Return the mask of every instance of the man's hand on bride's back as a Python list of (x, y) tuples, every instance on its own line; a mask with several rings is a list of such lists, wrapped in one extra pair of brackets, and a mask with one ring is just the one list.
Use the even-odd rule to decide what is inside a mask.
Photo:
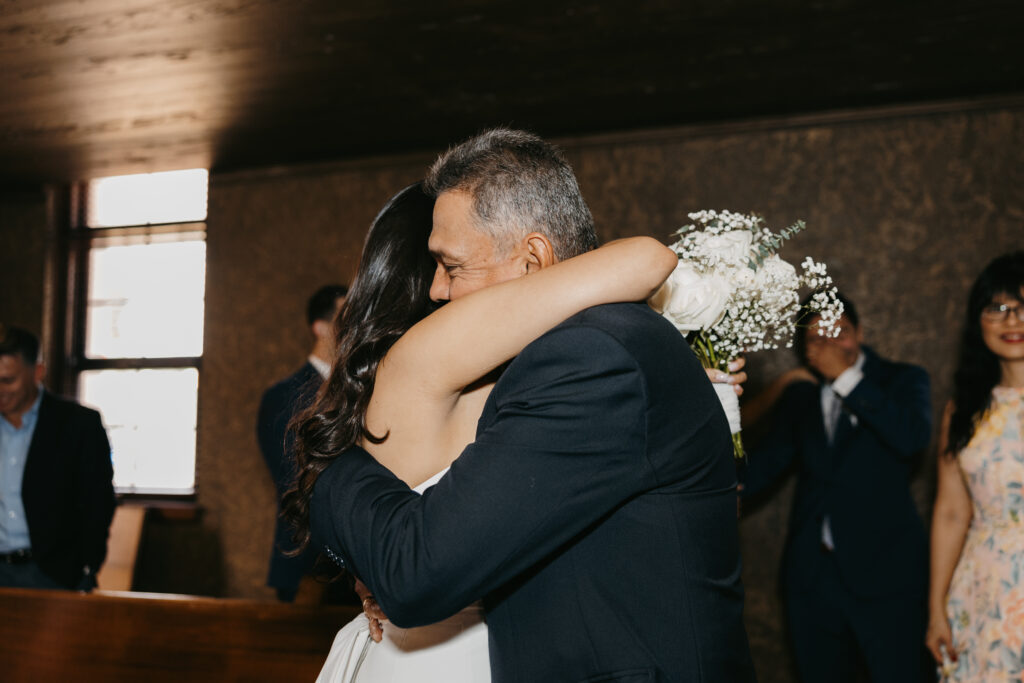
[(354, 586), (355, 591), (362, 601), (362, 606), (369, 623), (370, 635), (375, 642), (381, 642), (383, 635), (383, 623), (388, 620), (370, 591), (357, 577)]
[(737, 395), (742, 395), (743, 391), (742, 383), (747, 380), (747, 374), (741, 370), (745, 365), (745, 358), (740, 357), (730, 363), (728, 367), (729, 372), (713, 369), (706, 369), (706, 372), (711, 382), (716, 383), (725, 383), (733, 385), (734, 390)]

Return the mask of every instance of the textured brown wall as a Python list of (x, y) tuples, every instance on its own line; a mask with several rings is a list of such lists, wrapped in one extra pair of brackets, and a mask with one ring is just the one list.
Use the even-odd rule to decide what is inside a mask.
[[(1019, 109), (905, 115), (820, 124), (795, 123), (745, 128), (671, 131), (563, 142), (604, 238), (644, 233), (667, 239), (693, 209), (712, 208), (760, 212), (777, 228), (803, 217), (810, 227), (782, 252), (794, 261), (806, 254), (827, 262), (840, 286), (859, 304), (868, 340), (885, 356), (922, 363), (933, 376), (936, 410), (948, 394), (950, 367), (964, 294), (973, 276), (992, 256), (1022, 245), (1024, 114)], [(272, 523), (272, 488), (256, 450), (252, 423), (261, 390), (302, 362), (308, 343), (302, 330), (301, 309), (306, 295), (321, 283), (350, 277), (366, 226), (388, 195), (421, 174), (428, 158), (281, 174), (215, 179), (211, 188), (206, 341), (202, 384), (199, 471), (200, 500), (223, 547), (228, 596), (267, 596), (262, 585)], [(791, 681), (775, 585), (792, 484), (742, 520), (749, 631), (763, 681)], [(752, 391), (792, 363), (787, 351), (751, 357)], [(928, 507), (930, 466), (923, 465), (914, 488), (923, 512)]]
[(0, 321), (26, 328), (41, 336), (44, 317), (43, 306), (47, 227), (47, 203), (44, 193), (21, 191), (6, 194), (0, 189)]

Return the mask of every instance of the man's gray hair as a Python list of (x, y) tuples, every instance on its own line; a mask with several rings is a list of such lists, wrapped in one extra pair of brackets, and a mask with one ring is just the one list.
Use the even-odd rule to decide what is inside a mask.
[(464, 191), (470, 193), (477, 228), (491, 236), (498, 250), (505, 251), (530, 232), (538, 232), (549, 238), (560, 261), (596, 248), (597, 239), (590, 211), (582, 197), (572, 169), (557, 148), (531, 133), (497, 127), (482, 133), (443, 153), (430, 168), (425, 183), (426, 191), (436, 198), (446, 191)]

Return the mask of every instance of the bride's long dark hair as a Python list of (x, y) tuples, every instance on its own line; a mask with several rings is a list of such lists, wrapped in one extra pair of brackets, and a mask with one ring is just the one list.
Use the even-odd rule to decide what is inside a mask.
[(980, 421), (990, 406), (992, 390), (1001, 381), (1001, 368), (998, 357), (988, 348), (983, 339), (980, 320), (982, 312), (1000, 293), (1022, 302), (1024, 286), (1024, 251), (1016, 251), (999, 257), (989, 263), (976, 280), (969, 294), (966, 317), (961, 342), (958, 363), (954, 378), (953, 404), (954, 408), (949, 427), (948, 440), (948, 452), (954, 455), (963, 450), (971, 440)]
[(290, 426), (295, 435), (296, 481), (283, 498), (283, 514), (295, 528), (294, 538), (300, 551), (310, 543), (309, 504), (318, 477), (342, 451), (364, 439), (379, 444), (387, 435), (372, 435), (365, 426), (365, 414), (373, 389), (378, 364), (397, 339), (435, 308), (428, 295), (436, 264), (428, 252), (427, 243), (431, 228), (434, 199), (426, 194), (420, 182), (402, 190), (387, 203), (375, 219), (367, 234), (357, 274), (335, 324), (337, 348), (330, 374), (310, 407), (295, 417)]

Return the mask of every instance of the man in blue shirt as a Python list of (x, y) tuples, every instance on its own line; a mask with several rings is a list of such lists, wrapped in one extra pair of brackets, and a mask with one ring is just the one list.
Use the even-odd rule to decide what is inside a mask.
[(109, 443), (98, 412), (57, 397), (42, 389), (43, 366), (38, 362), (39, 346), (36, 336), (25, 330), (0, 324), (0, 586), (89, 590), (95, 586), (95, 575), (105, 558), (107, 538), (115, 504)]

